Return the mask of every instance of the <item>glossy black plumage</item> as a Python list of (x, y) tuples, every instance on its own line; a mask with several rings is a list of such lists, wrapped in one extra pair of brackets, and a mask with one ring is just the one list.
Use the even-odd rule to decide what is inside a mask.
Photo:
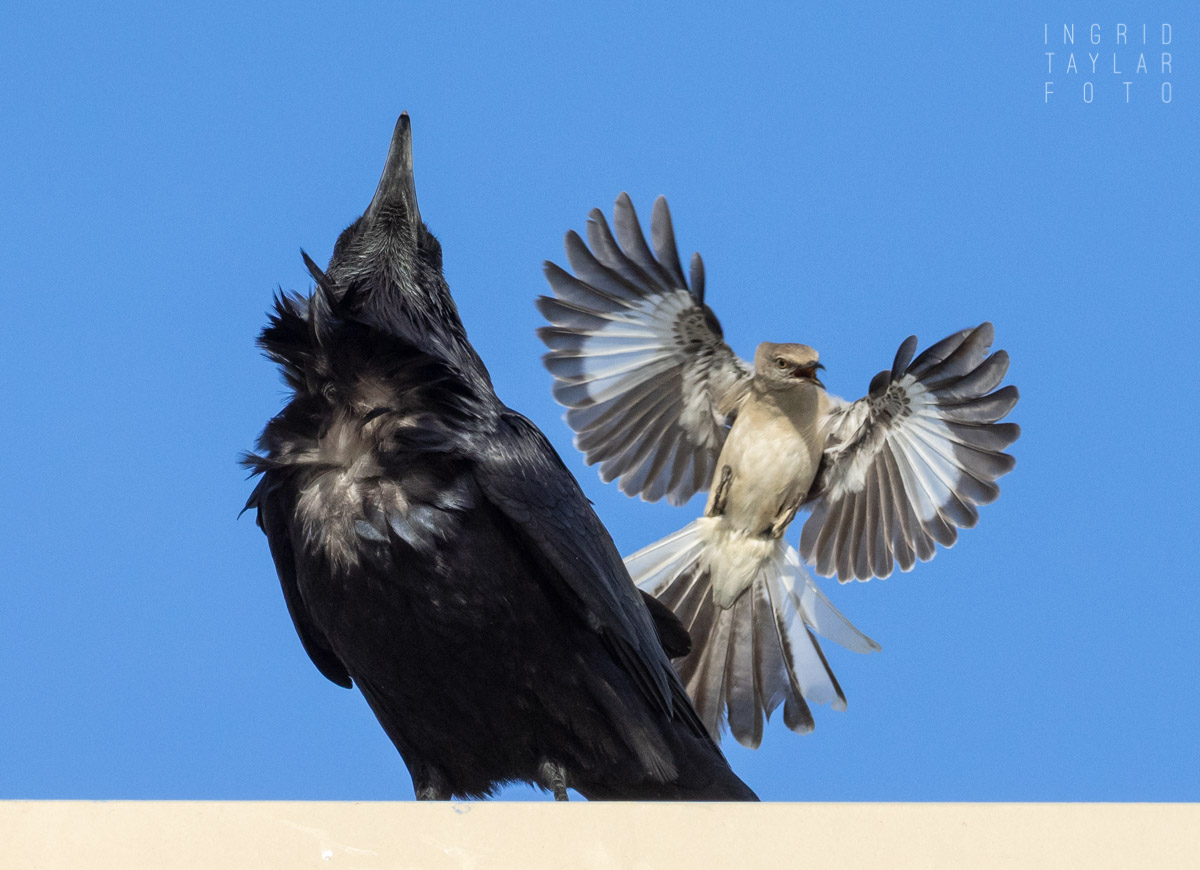
[(469, 343), (442, 275), (440, 246), (420, 219), (413, 183), (408, 117), (400, 117), (381, 181), (367, 212), (341, 235), (326, 273), (308, 261), (318, 287), (310, 297), (281, 296), (259, 343), (281, 367), (294, 394), (285, 409), (269, 422), (248, 465), (262, 476), (249, 500), (268, 539), (290, 613), (306, 650), (322, 674), (342, 686), (358, 685), (410, 770), (418, 798), (482, 797), (507, 780), (531, 781), (561, 793), (565, 784), (594, 799), (754, 799), (705, 732), (662, 648), (686, 653), (687, 634), (665, 607), (648, 607), (579, 487), (537, 427), (496, 398), (485, 367)]

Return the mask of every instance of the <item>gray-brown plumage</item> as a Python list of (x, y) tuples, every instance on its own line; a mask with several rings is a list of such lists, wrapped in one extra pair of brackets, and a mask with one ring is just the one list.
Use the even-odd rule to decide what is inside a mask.
[(356, 683), (410, 771), (418, 798), (483, 797), (508, 780), (536, 783), (565, 799), (568, 786), (591, 798), (754, 800), (754, 794), (734, 775), (697, 717), (663, 649), (686, 652), (687, 635), (667, 610), (639, 593), (590, 505), (539, 429), (496, 398), (486, 369), (469, 342), (442, 274), (440, 245), (422, 221), (416, 203), (408, 116), (397, 122), (381, 181), (366, 212), (340, 236), (326, 272), (305, 258), (318, 288), (308, 297), (281, 296), (259, 343), (281, 367), (293, 396), (268, 424), (247, 464), (261, 477), (248, 502), (268, 540), (289, 611), (305, 649), (323, 675), (344, 688)]
[[(844, 707), (845, 698), (813, 634), (820, 634), (858, 652), (879, 649), (835, 610), (800, 564), (803, 558), (821, 575), (864, 580), (910, 569), (978, 520), (977, 506), (997, 498), (996, 479), (1014, 466), (1005, 450), (1020, 434), (1016, 424), (998, 423), (1018, 401), (1016, 387), (998, 388), (1009, 363), (1004, 350), (989, 355), (991, 324), (957, 332), (914, 358), (916, 337), (904, 341), (890, 369), (875, 376), (865, 397), (851, 404), (828, 394), (818, 377), (818, 352), (804, 345), (762, 343), (750, 368), (723, 342), (718, 321), (704, 301), (704, 271), (699, 255), (693, 255), (690, 286), (682, 272), (665, 199), (654, 202), (650, 250), (628, 197), (622, 193), (614, 209), (615, 238), (601, 211), (591, 211), (587, 245), (572, 231), (565, 243), (573, 274), (549, 262), (545, 272), (555, 295), (538, 301), (551, 325), (538, 332), (551, 351), (544, 357), (579, 448), (628, 494), (681, 504), (702, 488), (710, 488), (704, 517), (625, 560), (637, 583), (673, 609), (693, 636), (693, 651), (677, 665), (700, 714), (715, 736), (727, 719), (738, 741), (756, 747), (762, 738), (762, 719), (783, 703), (787, 726), (801, 732), (813, 728), (808, 702)], [(808, 510), (797, 554), (782, 537), (799, 510)]]

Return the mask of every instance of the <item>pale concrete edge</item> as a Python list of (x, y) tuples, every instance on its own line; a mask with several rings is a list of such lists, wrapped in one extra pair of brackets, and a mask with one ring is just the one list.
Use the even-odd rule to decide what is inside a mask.
[(499, 868), (560, 865), (595, 867), (795, 866), (880, 867), (1200, 867), (1200, 804), (824, 803), (711, 804), (447, 802), (0, 801), (0, 838), (5, 868), (199, 867), (312, 868), (455, 867)]

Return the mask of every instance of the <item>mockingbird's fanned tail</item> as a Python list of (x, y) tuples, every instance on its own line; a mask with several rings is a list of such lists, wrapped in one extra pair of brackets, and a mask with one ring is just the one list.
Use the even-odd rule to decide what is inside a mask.
[(673, 610), (692, 636), (692, 652), (674, 662), (703, 723), (718, 741), (726, 725), (741, 745), (756, 749), (762, 741), (764, 723), (782, 703), (785, 725), (796, 733), (807, 733), (815, 727), (810, 704), (831, 704), (834, 710), (844, 710), (847, 702), (817, 639), (817, 634), (857, 653), (879, 651), (879, 644), (861, 632), (829, 602), (800, 562), (797, 552), (780, 538), (772, 539), (747, 590), (728, 607), (717, 606), (712, 595), (712, 561), (721, 555), (720, 531), (712, 519), (705, 517), (626, 558), (625, 562), (637, 586)]

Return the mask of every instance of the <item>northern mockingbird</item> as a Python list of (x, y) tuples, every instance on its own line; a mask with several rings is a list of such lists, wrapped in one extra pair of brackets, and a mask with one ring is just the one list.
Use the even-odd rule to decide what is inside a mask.
[[(910, 569), (977, 522), (977, 507), (999, 496), (995, 480), (1012, 469), (1015, 460), (1003, 450), (1020, 435), (1016, 424), (999, 422), (1019, 399), (1014, 385), (997, 389), (1009, 365), (1005, 351), (988, 354), (993, 335), (990, 323), (957, 332), (916, 356), (916, 336), (904, 340), (890, 369), (875, 375), (864, 398), (849, 403), (825, 392), (817, 351), (805, 345), (762, 343), (751, 368), (726, 346), (717, 319), (704, 301), (704, 266), (698, 254), (691, 260), (690, 285), (681, 268), (666, 201), (655, 200), (651, 223), (652, 253), (627, 194), (620, 194), (614, 209), (615, 238), (600, 210), (590, 212), (587, 245), (574, 231), (566, 235), (566, 253), (574, 275), (548, 261), (544, 270), (555, 296), (540, 298), (539, 308), (552, 325), (538, 330), (549, 351), (544, 358), (579, 449), (627, 494), (682, 504), (700, 489), (710, 488), (704, 517), (625, 560), (636, 583), (673, 609), (692, 635), (693, 649), (677, 666), (709, 731), (718, 737), (726, 718), (738, 742), (754, 747), (762, 741), (763, 719), (782, 703), (787, 727), (802, 733), (814, 727), (807, 701), (845, 709), (845, 699), (813, 632), (861, 653), (879, 649), (831, 605), (801, 564), (806, 561), (822, 576), (864, 580)], [(808, 510), (797, 552), (783, 541), (787, 527), (800, 509)]]
[(400, 116), (380, 182), (366, 212), (340, 235), (326, 273), (304, 257), (317, 287), (310, 296), (280, 296), (259, 344), (280, 366), (293, 395), (284, 410), (269, 422), (247, 464), (261, 478), (248, 502), (268, 540), (289, 611), (305, 649), (323, 675), (344, 688), (356, 683), (410, 771), (418, 799), (482, 797), (507, 781), (535, 782), (565, 800), (569, 786), (593, 798), (754, 800), (754, 794), (732, 771), (700, 722), (663, 648), (685, 653), (688, 637), (669, 610), (636, 590), (611, 540), (578, 486), (538, 428), (496, 398), (486, 368), (469, 343), (441, 271), (441, 247), (420, 218), (413, 179), (409, 118)]

